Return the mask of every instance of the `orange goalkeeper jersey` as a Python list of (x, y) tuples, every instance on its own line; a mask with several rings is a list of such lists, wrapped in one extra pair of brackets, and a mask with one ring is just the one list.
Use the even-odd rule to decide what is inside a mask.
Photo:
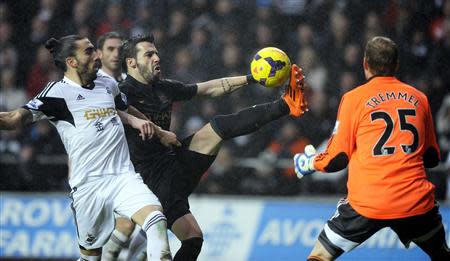
[(314, 166), (318, 171), (333, 172), (344, 168), (348, 163), (348, 199), (351, 205), (358, 213), (369, 218), (380, 219), (390, 219), (407, 217), (425, 213), (434, 206), (434, 186), (426, 178), (425, 167), (433, 167), (438, 164), (440, 155), (439, 148), (436, 141), (435, 131), (428, 101), (425, 95), (418, 90), (398, 80), (394, 77), (378, 77), (371, 78), (367, 83), (347, 93), (342, 97), (338, 112), (336, 124), (326, 150), (315, 157)]

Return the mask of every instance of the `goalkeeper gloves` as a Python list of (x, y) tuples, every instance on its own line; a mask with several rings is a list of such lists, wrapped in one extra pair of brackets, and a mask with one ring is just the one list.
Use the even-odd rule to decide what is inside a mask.
[(311, 174), (316, 171), (315, 170), (313, 162), (314, 164), (314, 159), (316, 155), (316, 151), (314, 147), (312, 145), (308, 145), (304, 148), (305, 153), (298, 153), (294, 156), (294, 160), (295, 172), (297, 176), (300, 180), (303, 176)]

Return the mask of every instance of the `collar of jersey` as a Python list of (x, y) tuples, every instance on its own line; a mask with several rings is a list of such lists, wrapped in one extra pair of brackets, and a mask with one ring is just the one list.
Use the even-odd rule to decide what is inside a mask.
[(151, 84), (144, 84), (140, 82), (133, 77), (127, 74), (126, 80), (129, 81), (131, 81), (132, 85), (139, 88), (145, 88), (147, 86), (151, 86)]
[(112, 79), (115, 79), (113, 77), (108, 74), (100, 68), (97, 73), (98, 74), (108, 77)]
[(72, 80), (71, 81), (68, 77), (64, 76), (63, 81), (71, 85), (85, 89), (89, 89), (90, 90), (94, 88), (84, 87), (77, 83)]
[(376, 81), (391, 81), (397, 79), (393, 76), (385, 76), (379, 75), (375, 75), (371, 77), (367, 80), (367, 82)]

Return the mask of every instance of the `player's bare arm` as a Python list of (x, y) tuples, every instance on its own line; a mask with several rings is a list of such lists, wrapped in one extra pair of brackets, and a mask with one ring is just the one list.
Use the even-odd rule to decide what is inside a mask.
[[(176, 134), (170, 131), (167, 131), (156, 125), (155, 126), (155, 134), (159, 139), (162, 144), (167, 147), (175, 146), (177, 147), (181, 146), (181, 144), (178, 140)], [(155, 123), (150, 122), (153, 124)]]
[(138, 130), (139, 130), (140, 134), (139, 134), (142, 138), (142, 140), (146, 140), (152, 138), (155, 133), (155, 131), (154, 124), (147, 120), (140, 119), (126, 112), (118, 110), (118, 114), (124, 124), (127, 124)]
[(133, 106), (129, 105), (128, 108), (127, 113), (140, 119), (146, 120), (150, 122), (150, 123), (153, 127), (154, 131), (154, 135), (158, 138), (163, 145), (167, 147), (176, 146), (181, 146), (181, 144), (178, 140), (176, 134), (172, 132), (164, 130), (159, 126), (152, 122), (143, 113), (138, 110)]
[(231, 93), (246, 85), (248, 85), (248, 81), (247, 76), (237, 76), (233, 77), (228, 77), (217, 79), (212, 80), (196, 84), (198, 85), (197, 95), (215, 97)]
[(128, 105), (127, 113), (132, 115), (140, 119), (146, 120), (150, 121), (152, 119), (150, 119), (144, 114), (137, 109), (133, 106), (132, 105)]
[(33, 119), (32, 113), (26, 109), (20, 108), (13, 111), (7, 112), (0, 112), (0, 129), (5, 130), (11, 130), (25, 127), (31, 124)]

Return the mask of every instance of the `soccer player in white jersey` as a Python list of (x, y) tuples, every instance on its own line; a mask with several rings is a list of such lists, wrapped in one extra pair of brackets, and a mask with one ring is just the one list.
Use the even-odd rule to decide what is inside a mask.
[[(99, 36), (97, 43), (97, 49), (102, 66), (97, 73), (103, 76), (110, 77), (117, 82), (121, 81), (126, 78), (126, 74), (122, 72), (119, 54), (123, 39), (119, 33), (115, 32), (109, 32)], [(115, 261), (118, 257), (122, 249), (123, 249), (127, 246), (135, 228), (134, 223), (127, 218), (116, 215), (116, 223), (115, 228), (108, 241), (103, 247), (102, 252), (102, 260), (107, 261)], [(133, 115), (133, 112), (129, 113)]]
[(71, 161), (69, 183), (72, 189), (70, 194), (80, 249), (80, 260), (93, 261), (100, 260), (102, 246), (105, 244), (114, 228), (114, 212), (127, 217), (141, 226), (149, 238), (147, 248), (149, 260), (172, 260), (167, 238), (166, 221), (159, 201), (143, 182), (140, 176), (136, 174), (130, 159), (122, 122), (138, 129), (143, 139), (156, 135), (173, 144), (178, 142), (174, 134), (162, 131), (150, 121), (139, 119), (121, 110), (126, 110), (125, 98), (118, 90), (117, 83), (108, 77), (97, 75), (100, 64), (98, 54), (91, 42), (86, 38), (70, 34), (57, 40), (53, 38), (47, 41), (46, 47), (52, 53), (56, 66), (64, 71), (64, 78), (58, 82), (50, 82), (36, 97), (23, 107), (9, 112), (0, 112), (0, 129), (12, 129), (24, 127), (38, 120), (46, 119), (55, 125)]

